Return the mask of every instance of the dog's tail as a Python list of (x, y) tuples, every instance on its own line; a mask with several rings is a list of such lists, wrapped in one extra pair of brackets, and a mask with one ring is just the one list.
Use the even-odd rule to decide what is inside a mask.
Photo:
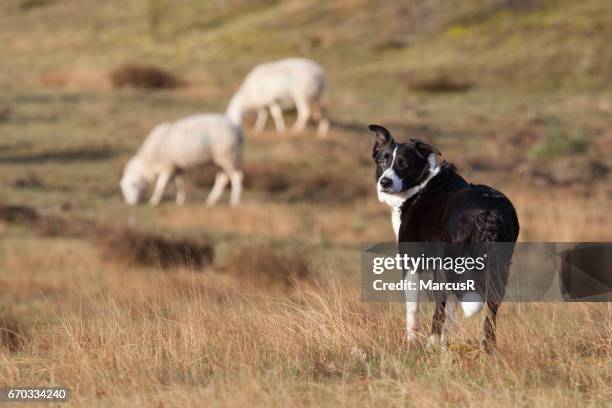
[(498, 305), (503, 299), (505, 294), (514, 246), (514, 242), (516, 239), (515, 228), (506, 222), (501, 212), (493, 210), (488, 210), (480, 214), (476, 220), (476, 232), (473, 241), (487, 244), (482, 250), (486, 249), (488, 269), (486, 275), (486, 300)]

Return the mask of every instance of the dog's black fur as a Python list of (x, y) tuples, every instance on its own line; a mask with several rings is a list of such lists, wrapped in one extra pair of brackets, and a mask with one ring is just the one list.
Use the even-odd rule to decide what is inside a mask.
[(488, 186), (471, 184), (458, 174), (454, 165), (442, 161), (439, 173), (429, 181), (422, 191), (405, 201), (401, 208), (401, 225), (399, 233), (399, 242), (516, 242), (519, 231), (519, 224), (515, 209), (509, 199), (502, 193)]
[[(519, 224), (515, 209), (509, 199), (502, 193), (488, 186), (471, 184), (458, 174), (455, 167), (447, 162), (442, 162), (438, 173), (420, 190), (401, 204), (401, 222), (398, 235), (398, 242), (434, 242), (459, 243), (516, 242), (519, 232)], [(377, 133), (372, 155), (377, 165), (376, 174), (378, 182), (384, 171), (392, 165), (395, 173), (402, 181), (402, 192), (422, 183), (429, 176), (431, 171), (428, 159), (432, 154), (441, 155), (437, 149), (417, 139), (412, 139), (407, 143), (399, 144), (394, 141), (390, 133), (381, 126), (371, 125), (369, 129)], [(485, 346), (492, 346), (495, 342), (495, 318), (507, 281), (507, 267), (495, 278), (503, 287), (497, 288), (498, 298), (486, 297), (489, 314), (485, 322)], [(437, 299), (431, 334), (440, 335), (444, 319), (445, 299)], [(397, 147), (395, 162), (390, 164), (389, 159)], [(452, 276), (447, 276), (442, 279), (453, 280)]]

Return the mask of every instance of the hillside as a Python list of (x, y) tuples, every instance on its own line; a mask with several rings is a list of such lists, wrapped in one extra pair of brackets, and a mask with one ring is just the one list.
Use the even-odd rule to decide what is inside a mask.
[(256, 62), (297, 54), (313, 57), (323, 63), (331, 74), (334, 87), (357, 93), (369, 92), (402, 95), (410, 83), (442, 76), (452, 81), (468, 82), (474, 88), (486, 90), (548, 91), (608, 88), (612, 62), (612, 56), (605, 50), (612, 39), (612, 3), (593, 0), (577, 2), (566, 0), (474, 0), (458, 2), (447, 0), (421, 0), (409, 7), (396, 2), (381, 2), (363, 0), (323, 1), (233, 1), (141, 0), (96, 2), (83, 0), (9, 0), (0, 5), (0, 48), (3, 85), (31, 84), (32, 76), (60, 69), (104, 70), (127, 61), (153, 62), (198, 82), (219, 86), (234, 86), (237, 79)]

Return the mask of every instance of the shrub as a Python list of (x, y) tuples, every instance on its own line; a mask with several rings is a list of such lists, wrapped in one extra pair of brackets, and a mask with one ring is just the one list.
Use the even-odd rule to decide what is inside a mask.
[(162, 69), (153, 66), (137, 64), (125, 64), (113, 70), (110, 75), (112, 83), (115, 88), (121, 88), (128, 87), (144, 89), (172, 89), (181, 86), (182, 82), (172, 74)]
[(472, 83), (464, 79), (459, 78), (452, 74), (445, 72), (440, 72), (432, 75), (422, 76), (423, 77), (408, 75), (405, 76), (408, 86), (414, 90), (419, 92), (436, 93), (465, 92), (469, 90), (473, 87)]

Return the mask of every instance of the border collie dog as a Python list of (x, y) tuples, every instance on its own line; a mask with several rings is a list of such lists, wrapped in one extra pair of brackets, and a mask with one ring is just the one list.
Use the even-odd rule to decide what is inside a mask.
[[(369, 129), (375, 133), (375, 141), (372, 156), (376, 164), (376, 178), (378, 198), (392, 208), (392, 223), (398, 244), (406, 242), (475, 243), (507, 242), (515, 243), (519, 233), (519, 224), (515, 209), (509, 199), (501, 193), (489, 187), (469, 183), (457, 173), (453, 165), (444, 161), (439, 164), (437, 158), (441, 153), (435, 148), (418, 139), (411, 139), (406, 143), (396, 143), (388, 130), (378, 125), (370, 125)], [(480, 311), (486, 301), (488, 309), (484, 327), (485, 335), (483, 345), (487, 351), (495, 345), (496, 338), (495, 327), (496, 316), (507, 281), (507, 267), (505, 271), (489, 272), (499, 275), (494, 277), (501, 282), (501, 295), (493, 298), (477, 292), (451, 293), (435, 297), (435, 308), (429, 344), (443, 342), (453, 323), (456, 303), (460, 301), (464, 317), (469, 317)], [(419, 290), (406, 291), (407, 337), (409, 344), (415, 337), (415, 319), (418, 306)], [(405, 280), (414, 280), (419, 288), (419, 274), (404, 273)], [(510, 258), (505, 264), (509, 268)]]

